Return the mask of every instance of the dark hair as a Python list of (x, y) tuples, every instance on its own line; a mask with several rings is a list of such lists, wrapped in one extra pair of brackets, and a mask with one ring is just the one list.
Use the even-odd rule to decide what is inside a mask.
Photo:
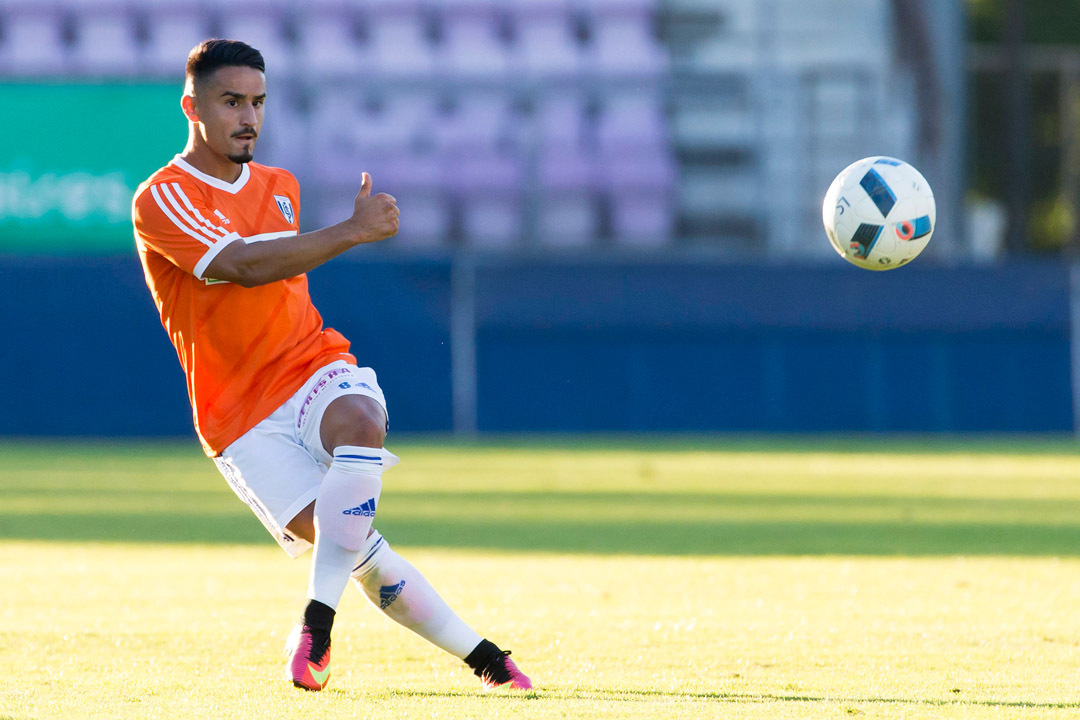
[(247, 66), (265, 73), (265, 64), (262, 54), (256, 49), (240, 41), (213, 38), (204, 41), (191, 50), (188, 56), (186, 66), (186, 77), (189, 83), (201, 83), (217, 70), (223, 67), (236, 66)]

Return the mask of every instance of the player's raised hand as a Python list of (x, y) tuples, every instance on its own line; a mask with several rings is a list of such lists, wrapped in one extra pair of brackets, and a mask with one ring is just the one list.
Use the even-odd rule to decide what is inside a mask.
[(364, 172), (361, 188), (354, 202), (354, 211), (351, 219), (361, 243), (377, 242), (393, 236), (399, 231), (399, 211), (394, 197), (384, 192), (371, 196), (372, 180), (370, 173)]

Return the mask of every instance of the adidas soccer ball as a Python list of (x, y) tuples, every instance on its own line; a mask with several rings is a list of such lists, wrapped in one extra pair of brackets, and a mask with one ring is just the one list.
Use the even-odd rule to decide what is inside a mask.
[(888, 270), (902, 266), (918, 256), (930, 241), (936, 222), (936, 206), (931, 188), (919, 171), (905, 162), (887, 157), (869, 157), (851, 164), (836, 177), (825, 196), (823, 207), (823, 219), (827, 235), (834, 249), (845, 259), (859, 267), (871, 270)]

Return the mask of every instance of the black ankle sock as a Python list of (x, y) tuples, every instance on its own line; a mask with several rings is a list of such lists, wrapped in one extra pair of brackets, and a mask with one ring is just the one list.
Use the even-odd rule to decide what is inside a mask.
[(504, 657), (504, 652), (496, 645), (484, 638), (463, 661), (479, 675), (494, 661)]
[(305, 608), (302, 618), (302, 623), (309, 627), (329, 634), (332, 629), (335, 615), (335, 610), (329, 606), (311, 598)]

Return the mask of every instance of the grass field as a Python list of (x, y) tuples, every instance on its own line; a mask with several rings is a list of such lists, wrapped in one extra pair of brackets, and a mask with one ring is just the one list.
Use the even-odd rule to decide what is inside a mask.
[(1080, 448), (1066, 440), (937, 441), (835, 438), (794, 440), (649, 438), (611, 441), (515, 441), (460, 445), (405, 439), (391, 445), (404, 461), (386, 476), (377, 527), (420, 568), (467, 621), (513, 652), (538, 688), (524, 695), (485, 694), (461, 664), (387, 621), (350, 588), (335, 627), (334, 677), (324, 693), (303, 693), (282, 680), (281, 645), (304, 600), (308, 561), (290, 562), (192, 444), (9, 443), (0, 445), (0, 664), (0, 720), (112, 718), (835, 718), (1073, 718), (1080, 708)]

